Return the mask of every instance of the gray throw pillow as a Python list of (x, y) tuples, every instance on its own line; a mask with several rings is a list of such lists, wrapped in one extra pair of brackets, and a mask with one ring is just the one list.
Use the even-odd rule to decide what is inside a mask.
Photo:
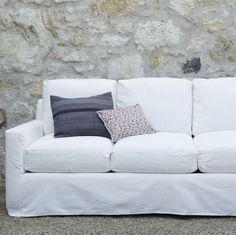
[(151, 134), (156, 132), (155, 130), (150, 124), (147, 120), (139, 104), (136, 105), (132, 106), (123, 108), (119, 108), (111, 110), (107, 110), (99, 111), (97, 113), (98, 115), (104, 123), (111, 136), (113, 142), (116, 142), (121, 139), (126, 137), (147, 134)]
[(113, 102), (112, 95), (111, 92), (91, 97), (83, 98), (64, 98), (56, 96), (50, 96), (52, 112), (53, 116), (54, 124), (54, 136), (57, 137), (84, 136), (100, 136), (110, 138), (110, 135), (103, 123), (98, 116), (96, 112), (100, 110), (113, 108)]

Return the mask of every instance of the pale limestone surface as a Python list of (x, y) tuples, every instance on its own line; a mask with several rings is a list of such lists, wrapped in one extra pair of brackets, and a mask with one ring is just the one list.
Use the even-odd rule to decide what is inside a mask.
[(144, 72), (142, 67), (142, 63), (141, 56), (139, 55), (132, 55), (126, 56), (122, 56), (113, 60), (111, 60), (109, 67), (109, 78), (112, 79), (127, 79), (131, 78), (142, 77), (144, 76)]
[(225, 24), (223, 20), (214, 19), (214, 20), (207, 21), (203, 22), (203, 26), (205, 30), (211, 33), (225, 29)]
[(204, 77), (236, 76), (236, 0), (0, 0), (0, 173), (0, 184), (3, 184), (4, 172), (4, 133), (6, 129), (33, 119), (35, 114), (36, 100), (42, 95), (42, 83), (43, 79), (69, 78), (100, 78), (123, 79), (143, 76), (147, 77), (170, 76), (190, 79)]
[(172, 20), (168, 20), (167, 22), (157, 21), (148, 21), (144, 23), (138, 23), (137, 28), (137, 30), (134, 35), (134, 40), (136, 44), (137, 44), (139, 49), (145, 49), (151, 51), (157, 48), (164, 47), (172, 47), (178, 45), (180, 41), (181, 33), (179, 28), (175, 26), (174, 25)]
[(169, 7), (177, 12), (181, 15), (184, 16), (188, 16), (192, 14), (193, 13), (194, 5), (195, 7), (194, 2), (194, 0), (170, 0)]

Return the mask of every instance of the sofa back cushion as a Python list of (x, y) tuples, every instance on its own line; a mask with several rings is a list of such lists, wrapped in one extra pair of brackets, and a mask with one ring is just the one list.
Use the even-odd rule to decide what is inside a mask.
[(192, 112), (192, 82), (184, 79), (168, 78), (136, 78), (138, 79), (122, 80), (118, 81), (117, 100), (117, 107), (124, 107), (137, 104), (140, 104), (147, 118), (150, 123), (157, 131), (172, 132), (177, 132), (182, 133), (191, 134)]
[(45, 134), (54, 133), (53, 120), (51, 107), (50, 100), (50, 96), (58, 96), (66, 98), (71, 98), (88, 97), (102, 94), (108, 92), (112, 92), (113, 101), (115, 106), (116, 100), (115, 102), (116, 94), (116, 81), (109, 80), (105, 79), (59, 79), (55, 80), (44, 80), (43, 91), (42, 113), (42, 117), (44, 126), (44, 130)]
[(215, 131), (234, 130), (236, 129), (236, 78), (219, 78), (215, 79), (195, 79), (193, 82), (193, 134), (196, 135), (203, 133)]

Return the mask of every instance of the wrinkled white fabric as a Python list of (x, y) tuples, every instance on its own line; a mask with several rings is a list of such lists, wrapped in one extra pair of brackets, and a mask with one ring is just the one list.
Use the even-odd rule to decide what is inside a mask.
[(138, 79), (118, 80), (117, 97), (117, 107), (124, 107), (137, 104), (140, 104), (147, 118), (150, 123), (157, 131), (172, 132), (176, 132), (190, 134), (192, 133), (191, 129), (192, 121), (192, 82), (184, 79), (164, 78), (136, 78)]
[(194, 146), (192, 137), (186, 134), (175, 133), (159, 132), (160, 133), (144, 135), (128, 137), (120, 140), (114, 145), (113, 152), (111, 158), (111, 170), (118, 172), (132, 172), (155, 173), (191, 173), (197, 170), (197, 154)]
[(23, 192), (25, 190), (25, 186), (23, 182), (24, 170), (24, 165), (23, 154), (25, 149), (31, 144), (43, 136), (43, 127), (42, 122), (38, 120), (33, 121), (29, 122), (8, 130), (6, 132), (6, 202), (8, 211), (12, 211), (18, 210), (20, 206), (20, 202), (22, 201), (22, 197), (24, 197)]
[(48, 172), (46, 173), (55, 172), (63, 173), (78, 172), (106, 172), (110, 171), (110, 156), (112, 149), (113, 145), (110, 139), (102, 137), (90, 136), (83, 136), (60, 138), (54, 138), (52, 134), (49, 134), (39, 139), (25, 149), (24, 154), (24, 166), (26, 171), (35, 172)]
[[(9, 215), (21, 217), (51, 215), (70, 215), (109, 214), (113, 215), (124, 214), (160, 213), (187, 215), (227, 215), (236, 216), (236, 174), (230, 173), (204, 173), (182, 174), (181, 171), (188, 172), (193, 171), (196, 166), (196, 154), (192, 144), (191, 135), (192, 92), (192, 85), (191, 81), (163, 78), (145, 78), (119, 82), (118, 101), (118, 106), (126, 106), (140, 103), (146, 113), (149, 120), (159, 130), (169, 132), (180, 132), (180, 134), (168, 133), (157, 133), (158, 139), (154, 136), (145, 138), (134, 137), (125, 139), (118, 143), (114, 148), (110, 168), (122, 171), (139, 171), (141, 164), (147, 171), (158, 170), (176, 170), (180, 174), (126, 173), (25, 173), (24, 153), (31, 149), (39, 152), (33, 156), (39, 159), (50, 155), (48, 151), (43, 157), (43, 151), (54, 148), (55, 152), (59, 155), (69, 147), (76, 148), (76, 154), (82, 154), (93, 163), (92, 156), (88, 152), (93, 152), (92, 148), (98, 156), (104, 156), (104, 149), (110, 149), (104, 142), (98, 147), (95, 143), (80, 145), (64, 142), (60, 145), (46, 140), (44, 147), (41, 141), (48, 137), (43, 137), (43, 125), (40, 120), (43, 114), (44, 125), (46, 132), (53, 132), (52, 118), (49, 103), (50, 94), (68, 97), (83, 97), (111, 91), (114, 99), (116, 92), (116, 82), (107, 80), (75, 80), (68, 83), (69, 80), (51, 82), (47, 81), (44, 91), (43, 110), (42, 115), (37, 112), (37, 120), (21, 125), (6, 132), (6, 202)], [(194, 107), (194, 132), (195, 136), (194, 143), (198, 153), (198, 165), (202, 171), (211, 172), (236, 172), (235, 147), (236, 112), (235, 83), (230, 79), (225, 83), (223, 79), (208, 81), (195, 80)], [(232, 130), (219, 132), (205, 133), (219, 130)], [(54, 156), (55, 163), (43, 162), (50, 164), (57, 164)], [(132, 154), (128, 155), (128, 148)], [(40, 109), (40, 101), (37, 108)], [(152, 112), (154, 106), (156, 112)], [(65, 153), (65, 157), (70, 156)]]
[(236, 130), (236, 78), (218, 78), (216, 79), (194, 79), (193, 84), (193, 134), (196, 135), (209, 132), (216, 131), (232, 130)]
[(194, 143), (196, 148), (198, 152), (198, 164), (199, 168), (202, 172), (225, 173), (231, 173), (236, 172), (236, 130), (234, 131), (223, 131), (213, 132), (197, 135), (194, 139)]
[(232, 215), (236, 216), (236, 174), (146, 174), (124, 173), (72, 173), (68, 174), (46, 173), (29, 173), (24, 175), (19, 179), (21, 183), (20, 193), (12, 194), (11, 203), (8, 207), (8, 211), (11, 216), (26, 216), (61, 215), (87, 215), (92, 214), (96, 215), (103, 214), (113, 215), (126, 214), (161, 213), (188, 215)]

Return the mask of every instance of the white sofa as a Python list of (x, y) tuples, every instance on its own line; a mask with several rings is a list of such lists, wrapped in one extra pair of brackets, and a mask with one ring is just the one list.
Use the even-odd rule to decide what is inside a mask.
[[(135, 79), (115, 81), (104, 79), (75, 80), (70, 79), (50, 80), (44, 82), (43, 99), (38, 102), (36, 120), (24, 124), (6, 131), (6, 197), (7, 209), (10, 216), (23, 217), (53, 215), (97, 215), (101, 214), (108, 215), (154, 213), (162, 213), (186, 215), (236, 215), (236, 78), (202, 79), (196, 79), (192, 82), (184, 79), (166, 78), (139, 78)], [(112, 91), (114, 106), (123, 107), (139, 103), (143, 109), (149, 122), (159, 131), (155, 134), (130, 137), (120, 140), (114, 146), (109, 139), (102, 137), (83, 137), (53, 138), (53, 122), (49, 99), (50, 95), (55, 95), (71, 98), (96, 95)]]

